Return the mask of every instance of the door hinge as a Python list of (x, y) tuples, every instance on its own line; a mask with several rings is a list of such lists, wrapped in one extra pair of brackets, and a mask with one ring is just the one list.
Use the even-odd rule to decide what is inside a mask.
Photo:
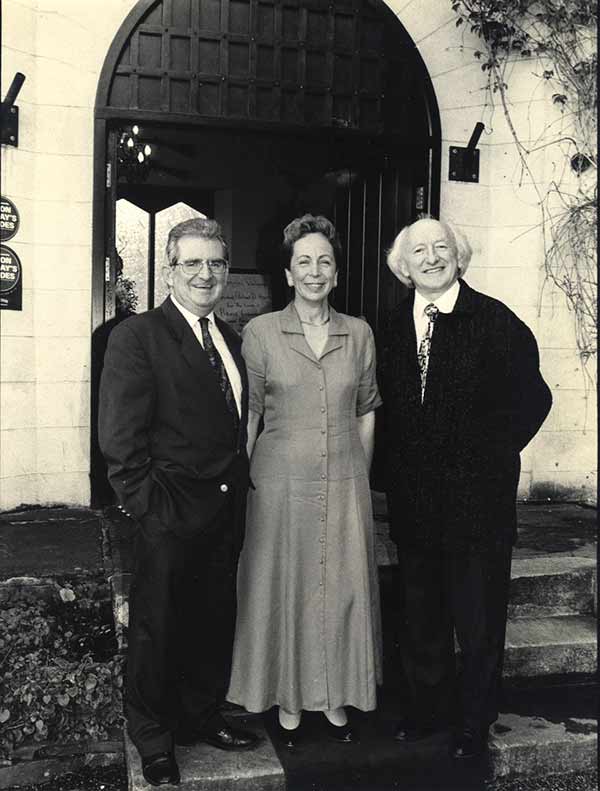
[(105, 257), (105, 282), (108, 283), (111, 281), (111, 260), (109, 256)]
[(112, 184), (112, 165), (111, 163), (107, 163), (106, 168), (106, 187), (107, 189), (111, 188)]

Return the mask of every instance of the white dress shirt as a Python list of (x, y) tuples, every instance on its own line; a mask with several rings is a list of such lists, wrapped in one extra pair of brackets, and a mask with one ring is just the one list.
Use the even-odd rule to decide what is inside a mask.
[[(425, 313), (426, 306), (433, 303), (441, 313), (451, 313), (456, 303), (460, 289), (459, 282), (455, 280), (455, 283), (443, 294), (435, 300), (428, 299), (416, 290), (413, 311), (416, 335), (417, 351), (427, 330), (429, 318)], [(433, 328), (435, 328), (434, 322)]]
[[(241, 417), (241, 399), (242, 385), (239, 371), (225, 340), (216, 323), (214, 310), (206, 316), (209, 322), (208, 328), (215, 347), (219, 353), (223, 361), (233, 392), (239, 416)], [(179, 303), (172, 293), (170, 297), (173, 303), (183, 316), (191, 328), (202, 347), (204, 348), (199, 317), (188, 310)]]

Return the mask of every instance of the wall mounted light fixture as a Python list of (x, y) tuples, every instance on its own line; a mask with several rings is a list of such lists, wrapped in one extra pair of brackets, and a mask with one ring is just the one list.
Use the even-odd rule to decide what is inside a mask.
[(14, 103), (26, 78), (21, 72), (17, 72), (14, 77), (8, 90), (5, 98), (0, 104), (0, 127), (1, 131), (0, 140), (0, 144), (18, 147), (19, 109)]
[(479, 182), (479, 151), (476, 147), (478, 142), (485, 127), (482, 122), (477, 122), (471, 136), (466, 148), (454, 146), (450, 146), (449, 167), (449, 180), (458, 181), (463, 181), (475, 183)]

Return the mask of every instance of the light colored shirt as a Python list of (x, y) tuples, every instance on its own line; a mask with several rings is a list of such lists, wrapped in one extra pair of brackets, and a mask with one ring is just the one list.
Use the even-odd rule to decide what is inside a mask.
[[(209, 322), (208, 326), (209, 332), (215, 347), (220, 355), (226, 370), (227, 375), (231, 384), (238, 413), (241, 418), (241, 403), (242, 385), (239, 371), (225, 340), (216, 323), (214, 311), (211, 311), (207, 316)], [(188, 310), (179, 303), (172, 293), (170, 297), (174, 305), (180, 312), (190, 326), (200, 344), (204, 348), (199, 317)]]
[[(415, 325), (417, 348), (418, 351), (421, 342), (427, 330), (429, 318), (425, 313), (426, 306), (433, 303), (441, 313), (452, 313), (457, 300), (460, 288), (457, 280), (447, 291), (435, 300), (427, 299), (416, 290), (413, 311), (413, 316)], [(436, 328), (434, 323), (433, 328)]]

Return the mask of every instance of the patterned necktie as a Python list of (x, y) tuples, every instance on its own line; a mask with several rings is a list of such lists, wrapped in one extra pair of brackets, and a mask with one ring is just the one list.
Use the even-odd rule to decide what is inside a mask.
[(423, 402), (424, 398), (431, 343), (434, 325), (438, 315), (439, 310), (435, 304), (430, 303), (425, 307), (424, 312), (428, 318), (428, 325), (425, 333), (419, 345), (418, 354), (418, 361), (421, 378), (421, 402)]
[(224, 395), (227, 407), (233, 418), (236, 430), (239, 424), (239, 416), (232, 387), (221, 356), (215, 346), (209, 330), (209, 321), (207, 316), (199, 319), (201, 328), (203, 344), (204, 349), (207, 355), (211, 366), (217, 375), (220, 387)]

